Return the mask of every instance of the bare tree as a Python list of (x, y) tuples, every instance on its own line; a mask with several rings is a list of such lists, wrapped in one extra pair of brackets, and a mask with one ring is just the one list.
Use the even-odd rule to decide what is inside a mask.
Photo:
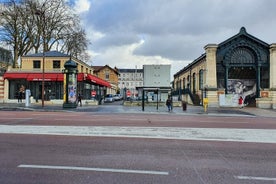
[(16, 0), (11, 0), (9, 3), (5, 4), (1, 13), (1, 20), (2, 26), (0, 27), (1, 33), (0, 39), (9, 45), (12, 45), (13, 49), (13, 53), (14, 57), (13, 62), (13, 67), (16, 67), (18, 58), (26, 53), (31, 50), (32, 44), (32, 38), (33, 32), (32, 27), (27, 25), (26, 18), (26, 14), (22, 13), (24, 12), (24, 7), (20, 5), (18, 5)]
[(1, 34), (0, 39), (13, 47), (14, 57), (14, 68), (19, 57), (27, 54), (31, 51), (36, 53), (40, 51), (45, 52), (55, 48), (58, 50), (67, 52), (78, 59), (86, 51), (88, 40), (86, 39), (86, 35), (83, 29), (80, 29), (79, 18), (66, 3), (65, 0), (12, 0), (5, 4), (2, 12), (0, 30), (5, 34)]
[(89, 57), (86, 51), (87, 49), (88, 40), (87, 40), (85, 31), (83, 29), (79, 29), (79, 30), (74, 31), (70, 34), (68, 34), (62, 47), (61, 50), (70, 55), (76, 58), (84, 61), (88, 61), (89, 59)]

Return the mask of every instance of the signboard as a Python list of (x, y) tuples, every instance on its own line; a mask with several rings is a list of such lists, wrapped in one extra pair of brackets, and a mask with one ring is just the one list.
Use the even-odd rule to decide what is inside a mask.
[(92, 91), (91, 92), (91, 96), (94, 97), (96, 96), (96, 91), (94, 90)]
[(126, 94), (127, 94), (127, 97), (130, 97), (131, 95), (131, 91), (128, 90)]

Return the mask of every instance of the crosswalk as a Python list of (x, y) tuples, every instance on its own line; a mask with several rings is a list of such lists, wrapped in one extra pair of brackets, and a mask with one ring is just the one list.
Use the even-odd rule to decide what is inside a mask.
[(194, 128), (172, 127), (154, 127), (112, 126), (45, 126), (23, 125), (0, 125), (0, 134), (21, 134), (44, 135), (51, 135), (74, 136), (85, 136), (108, 137), (118, 137), (141, 138), (168, 139), (189, 140), (198, 140), (202, 141), (206, 140), (211, 141), (226, 141), (241, 142), (264, 143), (276, 143), (276, 129), (249, 129), (227, 128)]

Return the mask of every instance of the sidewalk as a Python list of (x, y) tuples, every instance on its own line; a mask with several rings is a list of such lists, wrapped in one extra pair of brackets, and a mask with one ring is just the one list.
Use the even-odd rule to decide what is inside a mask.
[(43, 108), (40, 103), (35, 103), (31, 104), (27, 108), (24, 103), (2, 103), (0, 106), (0, 111), (48, 111), (79, 112), (83, 112), (106, 113), (148, 113), (150, 114), (155, 113), (159, 114), (163, 113), (167, 114), (190, 115), (202, 115), (225, 116), (249, 116), (272, 117), (276, 117), (276, 109), (262, 109), (251, 107), (246, 107), (242, 109), (237, 108), (215, 107), (209, 107), (207, 111), (208, 112), (204, 112), (204, 107), (200, 106), (187, 105), (187, 109), (183, 111), (182, 107), (174, 107), (172, 112), (168, 112), (166, 107), (164, 106), (157, 107), (153, 106), (145, 106), (144, 111), (142, 111), (142, 106), (133, 106), (111, 105), (100, 105), (96, 106), (90, 105), (83, 105), (82, 107), (72, 108), (63, 108), (62, 104), (45, 104)]

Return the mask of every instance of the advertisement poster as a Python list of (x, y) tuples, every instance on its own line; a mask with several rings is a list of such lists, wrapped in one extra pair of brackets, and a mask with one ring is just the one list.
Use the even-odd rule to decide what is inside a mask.
[(66, 100), (66, 94), (67, 96), (66, 89), (66, 85), (67, 87), (66, 80), (66, 74), (64, 74), (63, 88), (63, 100), (65, 104)]
[(77, 82), (75, 74), (70, 75), (67, 77), (69, 77), (68, 80), (68, 102), (71, 103), (76, 103), (77, 97), (76, 91), (77, 89), (76, 90), (77, 86)]

